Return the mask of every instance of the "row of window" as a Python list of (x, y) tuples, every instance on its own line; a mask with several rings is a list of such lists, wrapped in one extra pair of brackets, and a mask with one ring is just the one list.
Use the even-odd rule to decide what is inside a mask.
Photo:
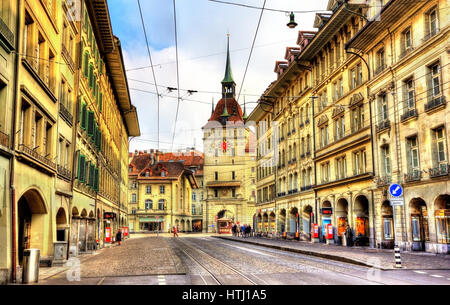
[[(430, 174), (431, 176), (435, 175), (438, 176), (442, 173), (448, 173), (448, 160), (446, 148), (447, 147), (445, 131), (444, 127), (440, 127), (435, 129), (431, 130), (432, 143), (430, 148), (432, 164), (432, 168)], [(420, 157), (418, 136), (417, 135), (406, 138), (406, 152), (408, 173), (410, 176), (411, 180), (420, 179), (421, 175)], [(392, 174), (391, 159), (390, 155), (391, 153), (389, 145), (385, 145), (380, 148), (381, 170), (381, 175), (384, 177), (388, 177)]]
[(94, 112), (89, 110), (85, 102), (81, 103), (80, 123), (81, 129), (85, 130), (87, 134), (91, 139), (97, 149), (100, 151), (102, 150), (102, 132), (99, 127), (96, 121)]
[(100, 179), (99, 174), (99, 170), (92, 161), (88, 161), (86, 156), (82, 154), (78, 150), (77, 155), (77, 177), (78, 181), (88, 186), (93, 190), (99, 192), (99, 183)]

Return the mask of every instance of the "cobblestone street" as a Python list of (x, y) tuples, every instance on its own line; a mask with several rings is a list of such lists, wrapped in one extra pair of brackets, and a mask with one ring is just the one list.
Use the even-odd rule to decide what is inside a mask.
[[(159, 238), (154, 235), (135, 235), (121, 245), (103, 249), (93, 255), (82, 257), (79, 280), (73, 277), (77, 269), (73, 267), (40, 268), (41, 276), (40, 285), (120, 285), (124, 284), (133, 285), (267, 285), (354, 284), (358, 285), (387, 284), (450, 284), (450, 267), (433, 270), (424, 268), (411, 270), (383, 270), (307, 255), (267, 247), (227, 240), (204, 234), (193, 235), (189, 234), (180, 234), (180, 238), (173, 238), (163, 233)], [(428, 257), (416, 256), (426, 262)], [(356, 254), (360, 250), (352, 249)], [(55, 270), (52, 276), (50, 269)]]

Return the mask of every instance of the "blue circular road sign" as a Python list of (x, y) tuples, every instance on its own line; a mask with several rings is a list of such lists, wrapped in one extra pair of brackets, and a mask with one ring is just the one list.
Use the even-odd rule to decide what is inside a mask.
[(397, 184), (392, 184), (389, 189), (389, 191), (392, 197), (401, 197), (403, 194), (403, 190), (401, 185)]

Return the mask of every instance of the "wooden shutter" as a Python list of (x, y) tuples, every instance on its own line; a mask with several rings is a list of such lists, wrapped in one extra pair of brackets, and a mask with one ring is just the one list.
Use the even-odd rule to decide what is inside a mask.
[(88, 111), (87, 129), (87, 132), (88, 136), (92, 136), (94, 131), (94, 116), (94, 112), (90, 111)]

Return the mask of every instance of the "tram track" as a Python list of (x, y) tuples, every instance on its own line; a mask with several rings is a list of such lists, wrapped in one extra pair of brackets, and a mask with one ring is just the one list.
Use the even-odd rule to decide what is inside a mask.
[[(214, 257), (202, 250), (193, 246), (189, 243), (177, 238), (178, 239), (174, 239), (176, 245), (178, 245), (178, 249), (193, 261), (211, 277), (217, 285), (227, 285), (234, 284), (237, 280), (236, 276), (237, 276), (245, 281), (238, 284), (257, 285), (259, 284), (235, 268)], [(217, 266), (220, 266), (222, 272), (213, 272), (214, 269), (218, 269)], [(207, 284), (206, 280), (200, 275), (205, 284)], [(209, 261), (210, 263), (205, 263), (205, 261)], [(228, 270), (228, 272), (223, 272), (224, 270)], [(200, 259), (201, 256), (204, 259)], [(215, 263), (216, 267), (213, 267)], [(196, 253), (197, 255), (193, 254)]]

